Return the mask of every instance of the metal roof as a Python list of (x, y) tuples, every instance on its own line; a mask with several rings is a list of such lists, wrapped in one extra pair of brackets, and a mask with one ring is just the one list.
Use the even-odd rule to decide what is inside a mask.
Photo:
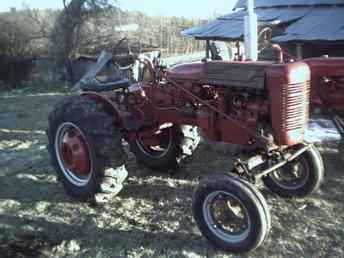
[(326, 8), (324, 11), (323, 8), (315, 8), (308, 14), (301, 19), (296, 21), (286, 28), (283, 34), (272, 39), (277, 42), (296, 41), (339, 41), (344, 40), (344, 8)]
[[(275, 7), (280, 6), (278, 7), (295, 6), (304, 6), (325, 5), (344, 5), (344, 0), (255, 0), (254, 3), (256, 8), (267, 7)], [(239, 0), (235, 7), (236, 8), (246, 8), (246, 1), (248, 0)]]
[[(309, 7), (300, 7), (298, 8), (276, 8), (260, 9), (256, 9), (255, 11), (258, 17), (260, 23), (272, 22), (275, 23), (284, 23), (299, 19), (312, 11)], [(232, 20), (234, 19), (243, 21), (246, 11), (240, 11), (239, 9), (239, 11), (232, 13), (228, 15), (222, 16), (217, 19), (221, 20)]]
[(217, 19), (206, 24), (195, 27), (182, 31), (182, 35), (185, 36), (199, 38), (225, 39), (233, 39), (240, 38), (242, 35), (243, 22), (242, 17), (238, 19)]
[[(288, 7), (256, 8), (255, 11), (257, 14), (260, 26), (269, 25), (286, 24), (287, 26), (284, 32), (272, 39), (274, 42), (300, 41), (344, 41), (344, 6), (337, 7), (331, 6), (301, 6), (299, 7)], [(182, 33), (183, 36), (193, 37), (201, 39), (235, 40), (243, 38), (243, 33), (244, 23), (243, 18), (246, 12), (242, 10), (221, 17), (206, 24), (185, 30)], [(319, 0), (297, 0), (300, 2), (322, 2)], [(258, 2), (270, 2), (266, 0), (255, 1)], [(337, 0), (335, 1), (344, 3), (344, 0)], [(279, 0), (275, 0), (272, 2), (283, 2)], [(292, 2), (295, 0), (289, 1), (285, 0), (284, 2)], [(327, 0), (328, 3), (335, 0)]]

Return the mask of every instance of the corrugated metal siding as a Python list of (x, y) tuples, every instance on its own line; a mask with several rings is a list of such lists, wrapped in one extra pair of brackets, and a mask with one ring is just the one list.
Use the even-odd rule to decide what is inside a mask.
[[(344, 6), (344, 0), (256, 0), (254, 1), (255, 7), (266, 7), (287, 6), (295, 6), (314, 5), (332, 5), (336, 4), (338, 5), (343, 4)], [(246, 6), (246, 0), (239, 0), (235, 8), (245, 8)]]
[[(344, 41), (344, 7), (324, 6), (313, 7), (274, 8), (260, 8), (256, 9), (260, 25), (265, 25), (271, 23), (277, 24), (282, 23), (290, 23), (284, 33), (272, 39), (277, 42), (322, 40), (321, 41)], [(182, 35), (191, 37), (215, 39), (238, 39), (242, 38), (244, 25), (243, 18), (245, 11), (238, 11), (234, 13), (220, 17), (213, 21), (203, 25), (183, 31)], [(340, 1), (344, 3), (344, 0)]]

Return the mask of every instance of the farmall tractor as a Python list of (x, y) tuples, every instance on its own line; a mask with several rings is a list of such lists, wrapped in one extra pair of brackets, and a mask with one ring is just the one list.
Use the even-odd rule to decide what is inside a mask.
[(126, 154), (122, 146), (123, 139), (127, 142), (138, 161), (151, 168), (165, 171), (177, 166), (187, 156), (192, 155), (199, 142), (198, 128), (211, 140), (248, 146), (245, 159), (237, 159), (232, 168), (201, 180), (193, 196), (193, 210), (194, 218), (202, 234), (211, 242), (217, 246), (231, 252), (246, 252), (259, 246), (267, 236), (271, 225), (269, 210), (266, 201), (255, 185), (260, 180), (273, 192), (283, 197), (304, 197), (316, 191), (323, 180), (324, 168), (322, 159), (315, 145), (304, 143), (304, 132), (308, 122), (311, 73), (308, 65), (304, 62), (282, 63), (248, 61), (238, 62), (214, 61), (204, 60), (198, 63), (183, 64), (167, 69), (145, 58), (138, 60), (144, 64), (150, 75), (148, 79), (138, 83), (130, 83), (129, 80), (100, 81), (97, 75), (102, 66), (111, 61), (111, 55), (104, 55), (99, 60), (98, 67), (89, 73), (79, 84), (79, 94), (69, 97), (57, 104), (49, 116), (49, 127), (47, 131), (52, 162), (60, 180), (69, 194), (83, 200), (91, 198), (99, 194), (115, 194), (119, 192), (127, 175), (125, 167)]
[(132, 84), (127, 80), (87, 83), (81, 84), (81, 90), (79, 95), (69, 97), (57, 104), (49, 116), (48, 138), (52, 162), (62, 183), (69, 194), (80, 199), (88, 199), (99, 193), (118, 193), (127, 174), (124, 166), (126, 155), (122, 146), (122, 139), (128, 142), (138, 161), (154, 169), (166, 170), (177, 165), (186, 156), (192, 154), (199, 141), (197, 126), (211, 140), (250, 146), (249, 158), (235, 162), (231, 171), (222, 175), (214, 175), (201, 181), (194, 194), (193, 205), (194, 218), (204, 236), (216, 245), (229, 251), (236, 252), (248, 251), (260, 245), (268, 234), (271, 222), (268, 207), (264, 198), (255, 185), (260, 178), (270, 190), (284, 197), (303, 197), (315, 191), (321, 183), (324, 171), (322, 159), (314, 145), (304, 143), (304, 133), (308, 120), (310, 84), (310, 69), (305, 63), (276, 64), (267, 62), (240, 62), (206, 61), (176, 66), (166, 71), (146, 59), (142, 61), (150, 71), (150, 80)]

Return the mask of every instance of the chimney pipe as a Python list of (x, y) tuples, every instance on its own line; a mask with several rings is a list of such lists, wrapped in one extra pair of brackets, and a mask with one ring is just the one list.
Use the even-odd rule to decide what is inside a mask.
[(247, 0), (247, 15), (245, 16), (244, 23), (244, 39), (245, 51), (246, 59), (249, 60), (253, 61), (257, 61), (258, 57), (258, 35), (257, 37), (258, 31), (258, 20), (257, 16), (254, 12), (254, 1), (252, 0)]

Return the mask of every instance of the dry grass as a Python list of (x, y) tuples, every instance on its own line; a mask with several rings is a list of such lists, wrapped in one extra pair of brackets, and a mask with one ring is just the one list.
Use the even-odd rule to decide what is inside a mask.
[[(200, 234), (193, 220), (191, 209), (192, 192), (200, 177), (231, 169), (231, 158), (223, 154), (212, 152), (203, 148), (194, 156), (193, 161), (180, 169), (176, 175), (158, 173), (138, 166), (131, 155), (128, 166), (130, 176), (123, 191), (107, 204), (100, 206), (77, 202), (67, 196), (49, 164), (44, 131), (47, 125), (47, 115), (53, 104), (64, 96), (53, 94), (9, 96), (3, 94), (0, 98), (0, 251), (1, 257), (128, 257), (239, 257), (221, 251), (210, 245)], [(325, 182), (320, 191), (309, 198), (298, 200), (280, 198), (263, 189), (271, 210), (273, 225), (268, 240), (257, 250), (242, 257), (344, 257), (344, 204), (343, 200), (344, 174), (337, 153), (323, 150), (326, 167), (326, 175)]]

